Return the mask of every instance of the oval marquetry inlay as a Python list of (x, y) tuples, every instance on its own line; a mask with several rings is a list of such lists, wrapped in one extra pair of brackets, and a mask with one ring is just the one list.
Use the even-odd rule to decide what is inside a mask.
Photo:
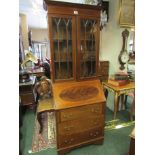
[(59, 96), (60, 96), (61, 99), (68, 101), (74, 101), (85, 100), (95, 97), (98, 93), (99, 92), (97, 88), (93, 86), (83, 86), (77, 87), (78, 86), (74, 87), (67, 88), (63, 90), (62, 91)]

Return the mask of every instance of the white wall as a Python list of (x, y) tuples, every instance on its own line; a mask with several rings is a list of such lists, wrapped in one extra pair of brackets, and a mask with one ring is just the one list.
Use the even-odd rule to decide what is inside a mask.
[(32, 41), (44, 42), (48, 42), (48, 43), (47, 47), (48, 45), (47, 50), (47, 56), (50, 60), (50, 49), (49, 40), (48, 33), (48, 29), (40, 29), (30, 28), (32, 32)]
[(46, 29), (38, 29), (30, 28), (32, 32), (32, 40), (35, 41), (44, 42), (49, 40), (48, 35), (48, 30)]
[(22, 34), (22, 38), (24, 49), (24, 50), (28, 50), (29, 48), (28, 34), (28, 30), (27, 17), (25, 14), (20, 14), (19, 16), (20, 20), (21, 34), (22, 32), (21, 36)]
[[(118, 23), (119, 13), (119, 0), (109, 0), (109, 18), (107, 26), (102, 29), (102, 31), (100, 31), (100, 60), (108, 60), (110, 61), (110, 65), (109, 74), (113, 74), (117, 71), (119, 71), (119, 65), (120, 67), (118, 60), (118, 56), (122, 48), (122, 30), (123, 32), (124, 28), (120, 28), (120, 27)], [(130, 35), (128, 38), (128, 42), (130, 37)], [(131, 30), (129, 29), (128, 29), (129, 31)], [(126, 70), (127, 69), (123, 70), (126, 71)]]

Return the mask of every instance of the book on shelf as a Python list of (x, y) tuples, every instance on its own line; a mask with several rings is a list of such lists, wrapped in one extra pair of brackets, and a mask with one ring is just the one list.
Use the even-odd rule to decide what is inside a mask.
[(108, 83), (114, 86), (121, 86), (125, 85), (129, 83), (129, 80), (116, 80), (108, 79)]
[(112, 80), (117, 80), (115, 81), (120, 80), (129, 80), (129, 76), (128, 75), (124, 75), (114, 74), (116, 75), (111, 75), (110, 78)]

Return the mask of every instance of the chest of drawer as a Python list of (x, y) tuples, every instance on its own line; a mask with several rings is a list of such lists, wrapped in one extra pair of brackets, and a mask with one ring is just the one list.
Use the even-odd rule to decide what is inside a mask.
[(93, 117), (83, 118), (76, 120), (69, 121), (60, 123), (58, 125), (58, 133), (61, 135), (67, 135), (75, 133), (79, 133), (84, 131), (98, 127), (101, 127), (99, 126), (103, 127), (104, 118), (103, 115), (101, 115), (99, 116)]
[(81, 132), (77, 134), (77, 133), (69, 135), (62, 135), (60, 136), (59, 134), (58, 141), (58, 148), (66, 147), (69, 146), (84, 142), (86, 142), (93, 139), (101, 137), (102, 139), (103, 137), (103, 128), (101, 127), (97, 127), (99, 128), (90, 129), (92, 130), (87, 130), (83, 132)]
[(20, 96), (22, 105), (28, 105), (34, 103), (35, 103), (35, 95), (34, 94), (30, 92), (31, 93), (20, 93)]
[(103, 114), (103, 103), (97, 103), (99, 104), (94, 104), (82, 106), (79, 107), (66, 109), (59, 111), (59, 117), (58, 121), (61, 122), (67, 121), (74, 120), (81, 118), (86, 118), (92, 116), (90, 117), (94, 116), (98, 116), (102, 114)]

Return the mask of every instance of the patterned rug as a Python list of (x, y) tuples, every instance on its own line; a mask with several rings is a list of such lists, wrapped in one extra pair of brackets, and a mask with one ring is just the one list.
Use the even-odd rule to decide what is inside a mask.
[(38, 152), (42, 150), (49, 149), (47, 148), (52, 148), (56, 147), (56, 137), (55, 124), (54, 113), (52, 112), (47, 112), (42, 115), (44, 115), (43, 118), (44, 119), (43, 122), (43, 130), (41, 134), (39, 134), (39, 130), (40, 126), (37, 120), (37, 118), (35, 118), (35, 122), (34, 131), (32, 142), (32, 153)]

